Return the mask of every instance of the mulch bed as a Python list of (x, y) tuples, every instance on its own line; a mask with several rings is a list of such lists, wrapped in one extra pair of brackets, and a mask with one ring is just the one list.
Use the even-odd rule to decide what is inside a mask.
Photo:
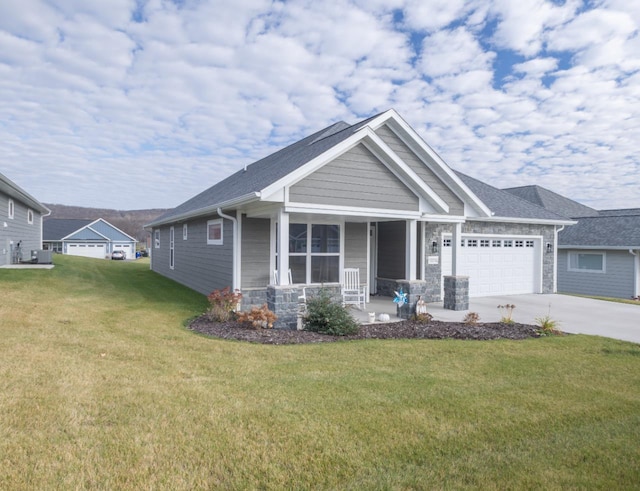
[(510, 324), (500, 323), (479, 323), (475, 325), (467, 325), (463, 323), (435, 321), (424, 323), (412, 321), (404, 321), (385, 323), (365, 324), (361, 325), (358, 334), (346, 336), (332, 336), (313, 332), (281, 329), (253, 329), (236, 322), (217, 323), (209, 321), (206, 316), (200, 316), (192, 321), (187, 328), (193, 331), (217, 338), (265, 344), (296, 344), (329, 342), (364, 339), (450, 339), (483, 340), (508, 339), (517, 340), (540, 337), (537, 328), (531, 325), (514, 323)]

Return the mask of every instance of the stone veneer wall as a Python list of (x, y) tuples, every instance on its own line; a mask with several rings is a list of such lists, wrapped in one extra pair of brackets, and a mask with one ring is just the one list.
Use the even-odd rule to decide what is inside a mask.
[(278, 316), (273, 328), (286, 329), (297, 329), (299, 325), (298, 319), (302, 312), (299, 297), (302, 295), (304, 287), (307, 300), (316, 296), (323, 290), (327, 292), (332, 300), (336, 302), (341, 302), (342, 300), (340, 285), (309, 286), (299, 285), (269, 285), (264, 292), (268, 308)]
[(465, 276), (444, 276), (444, 299), (443, 306), (445, 309), (457, 311), (465, 310), (469, 310), (469, 277)]

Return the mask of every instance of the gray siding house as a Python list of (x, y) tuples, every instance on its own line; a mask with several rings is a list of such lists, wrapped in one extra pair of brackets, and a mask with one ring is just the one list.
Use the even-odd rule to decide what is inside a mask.
[(17, 263), (23, 260), (30, 260), (31, 250), (42, 250), (42, 218), (50, 213), (49, 209), (6, 177), (0, 173), (0, 266)]
[(577, 225), (561, 230), (558, 236), (558, 292), (618, 298), (640, 298), (640, 209), (603, 210), (599, 211), (576, 202), (539, 186), (525, 186), (506, 190), (511, 193), (554, 212), (577, 220)]
[(111, 253), (115, 250), (122, 250), (125, 254), (127, 259), (136, 259), (136, 240), (102, 218), (96, 219), (55, 219), (51, 218), (44, 221), (43, 230), (43, 243), (45, 248), (58, 253), (85, 257), (102, 259), (109, 258)]
[(205, 294), (228, 285), (243, 292), (243, 308), (265, 303), (279, 316), (276, 327), (295, 327), (296, 302), (304, 286), (308, 295), (321, 288), (339, 290), (344, 268), (359, 268), (361, 282), (370, 295), (391, 295), (401, 287), (410, 300), (401, 313), (408, 316), (420, 297), (427, 301), (443, 301), (448, 309), (467, 310), (469, 296), (521, 293), (554, 293), (557, 230), (573, 221), (451, 169), (393, 109), (353, 125), (338, 122), (252, 164), (147, 224), (152, 231), (151, 269)]

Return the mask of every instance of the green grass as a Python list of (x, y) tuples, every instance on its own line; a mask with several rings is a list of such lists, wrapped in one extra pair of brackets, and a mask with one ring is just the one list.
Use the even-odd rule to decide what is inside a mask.
[(152, 273), (144, 262), (117, 262), (55, 256), (56, 268), (50, 271), (0, 270), (0, 489), (585, 489), (637, 489), (640, 476), (640, 345), (581, 335), (522, 341), (364, 341), (291, 346), (269, 346), (217, 340), (196, 335), (184, 328), (184, 321), (204, 310), (206, 298)]
[(610, 297), (592, 296), (588, 295), (574, 294), (563, 293), (563, 294), (573, 296), (588, 298), (605, 301), (620, 303), (638, 305), (640, 306), (640, 301), (629, 299)]

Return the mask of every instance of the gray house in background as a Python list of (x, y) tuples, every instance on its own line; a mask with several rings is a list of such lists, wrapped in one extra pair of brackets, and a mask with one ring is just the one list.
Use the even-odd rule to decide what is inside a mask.
[(146, 225), (152, 229), (152, 270), (205, 294), (228, 285), (243, 292), (243, 308), (265, 303), (279, 316), (277, 327), (295, 327), (296, 302), (304, 286), (308, 295), (322, 287), (339, 293), (344, 268), (359, 268), (360, 280), (370, 294), (390, 295), (402, 288), (410, 301), (401, 314), (408, 315), (420, 296), (427, 301), (444, 300), (445, 308), (467, 310), (469, 296), (521, 293), (550, 293), (555, 291), (555, 250), (557, 230), (574, 222), (531, 203), (452, 170), (393, 109), (353, 125), (338, 122), (246, 167)]
[(562, 230), (558, 237), (558, 292), (608, 297), (627, 298), (640, 297), (640, 209), (603, 210), (599, 211), (576, 202), (539, 186), (525, 186), (506, 190), (511, 193), (554, 212), (577, 220), (577, 225)]
[(42, 250), (42, 218), (50, 213), (49, 209), (5, 176), (0, 173), (0, 266), (7, 265), (30, 259), (31, 250)]
[(58, 253), (93, 258), (104, 259), (109, 257), (114, 250), (122, 250), (125, 254), (127, 259), (135, 259), (137, 241), (102, 218), (93, 220), (89, 219), (55, 219), (51, 218), (44, 221), (43, 230), (43, 243), (45, 248)]

